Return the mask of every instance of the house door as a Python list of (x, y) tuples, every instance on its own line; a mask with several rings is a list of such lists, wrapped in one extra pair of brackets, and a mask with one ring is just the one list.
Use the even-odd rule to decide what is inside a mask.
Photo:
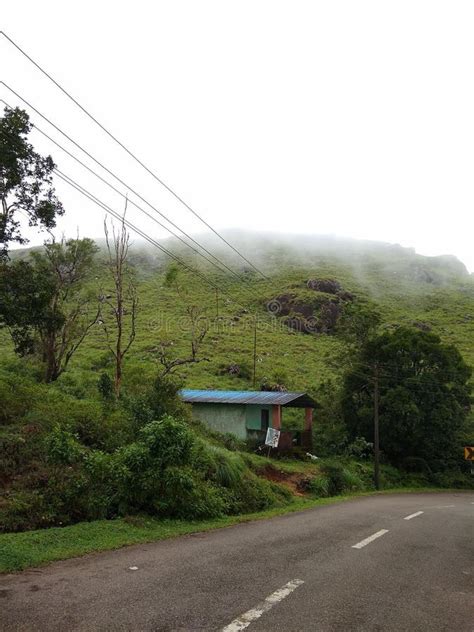
[(261, 430), (265, 432), (266, 432), (269, 426), (269, 410), (267, 409), (262, 409), (261, 412)]

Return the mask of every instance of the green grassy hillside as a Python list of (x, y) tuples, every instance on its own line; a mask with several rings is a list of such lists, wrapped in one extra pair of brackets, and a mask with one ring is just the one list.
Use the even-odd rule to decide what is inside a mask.
[[(170, 262), (162, 254), (136, 242), (130, 252), (139, 298), (137, 336), (125, 361), (122, 394), (118, 401), (97, 388), (105, 374), (113, 375), (112, 358), (100, 323), (95, 325), (58, 381), (46, 385), (36, 359), (16, 358), (7, 330), (0, 330), (0, 481), (0, 531), (26, 530), (140, 513), (181, 519), (212, 518), (289, 506), (302, 496), (319, 497), (372, 488), (372, 467), (366, 445), (348, 444), (338, 407), (338, 383), (351, 361), (352, 348), (344, 326), (356, 307), (379, 310), (382, 329), (404, 324), (434, 331), (446, 342), (456, 344), (469, 364), (474, 366), (474, 282), (461, 263), (450, 257), (427, 258), (397, 246), (318, 238), (256, 236), (242, 233), (228, 236), (263, 273), (258, 273), (206, 237), (207, 247), (236, 273), (219, 272), (171, 243), (166, 244), (212, 284), (186, 270), (170, 283)], [(176, 371), (182, 385), (192, 388), (253, 389), (254, 328), (257, 323), (256, 389), (277, 386), (313, 393), (322, 405), (315, 417), (314, 450), (323, 460), (302, 462), (280, 461), (278, 467), (228, 436), (218, 434), (191, 420), (189, 412), (172, 394), (165, 382), (154, 379), (162, 370), (158, 352), (164, 343), (171, 359), (190, 356), (191, 329), (189, 315), (190, 305), (202, 320), (195, 326), (209, 328), (195, 361)], [(386, 463), (383, 470), (383, 487), (417, 484), (463, 487), (471, 484), (471, 477), (458, 470), (419, 474), (412, 479), (410, 472), (400, 472)], [(106, 296), (109, 290), (103, 251), (97, 255), (89, 283), (90, 297)], [(284, 409), (283, 428), (294, 428), (302, 424), (301, 414)], [(28, 257), (28, 250), (16, 251), (13, 257)]]
[[(381, 313), (384, 328), (403, 323), (431, 329), (447, 342), (456, 344), (469, 364), (474, 367), (474, 279), (455, 257), (424, 257), (409, 249), (387, 244), (317, 237), (289, 237), (235, 233), (227, 236), (268, 278), (263, 278), (224, 246), (205, 236), (199, 239), (241, 277), (220, 273), (196, 255), (189, 256), (182, 247), (167, 241), (167, 246), (220, 287), (217, 318), (216, 291), (187, 271), (182, 276), (183, 296), (179, 297), (174, 288), (165, 286), (165, 275), (170, 261), (156, 249), (136, 242), (131, 253), (137, 276), (140, 304), (136, 340), (127, 359), (126, 381), (133, 381), (155, 373), (157, 364), (156, 347), (164, 340), (171, 342), (170, 351), (176, 356), (187, 355), (190, 335), (185, 309), (187, 303), (198, 305), (209, 324), (209, 331), (200, 353), (208, 360), (183, 367), (179, 373), (187, 387), (244, 389), (252, 387), (254, 320), (257, 315), (257, 389), (264, 380), (282, 382), (289, 389), (314, 391), (321, 383), (340, 374), (344, 367), (341, 359), (345, 343), (337, 331), (311, 334), (294, 331), (284, 324), (284, 318), (269, 313), (268, 302), (290, 292), (306, 299), (319, 293), (305, 288), (307, 279), (334, 279), (358, 301), (371, 301)], [(70, 381), (80, 373), (81, 384), (96, 381), (96, 373), (107, 369), (111, 361), (104, 347), (103, 331), (97, 326), (72, 361), (69, 371), (60, 380)], [(0, 336), (2, 360), (12, 357), (12, 346), (4, 331)], [(240, 375), (232, 375), (225, 369), (231, 364), (240, 366)], [(98, 266), (96, 284), (104, 287), (103, 273)], [(16, 256), (26, 256), (27, 252), (17, 251)]]

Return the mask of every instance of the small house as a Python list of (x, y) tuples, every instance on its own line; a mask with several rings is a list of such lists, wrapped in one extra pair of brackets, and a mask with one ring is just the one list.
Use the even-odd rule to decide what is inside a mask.
[(267, 430), (270, 427), (281, 431), (283, 412), (285, 408), (300, 408), (304, 410), (304, 429), (301, 433), (287, 432), (281, 432), (279, 445), (280, 449), (286, 449), (296, 444), (309, 449), (312, 444), (312, 433), (313, 409), (318, 405), (309, 395), (303, 392), (238, 391), (202, 390), (190, 390), (186, 389), (179, 392), (183, 401), (192, 405), (192, 411), (193, 417), (207, 424), (210, 428), (223, 433), (230, 433), (242, 440), (253, 440), (256, 444), (264, 443)]

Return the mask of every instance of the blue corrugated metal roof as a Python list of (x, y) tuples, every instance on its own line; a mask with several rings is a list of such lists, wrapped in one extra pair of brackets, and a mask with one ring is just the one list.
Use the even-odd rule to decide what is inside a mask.
[(292, 405), (296, 407), (314, 407), (316, 404), (312, 398), (303, 392), (284, 392), (262, 391), (234, 391), (212, 390), (196, 390), (184, 389), (180, 391), (181, 398), (188, 403), (215, 403), (238, 404), (275, 405)]

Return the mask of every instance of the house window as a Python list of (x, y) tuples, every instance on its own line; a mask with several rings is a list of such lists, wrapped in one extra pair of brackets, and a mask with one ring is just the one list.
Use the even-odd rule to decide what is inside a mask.
[(266, 432), (269, 426), (269, 410), (267, 409), (262, 409), (261, 412), (261, 430)]

